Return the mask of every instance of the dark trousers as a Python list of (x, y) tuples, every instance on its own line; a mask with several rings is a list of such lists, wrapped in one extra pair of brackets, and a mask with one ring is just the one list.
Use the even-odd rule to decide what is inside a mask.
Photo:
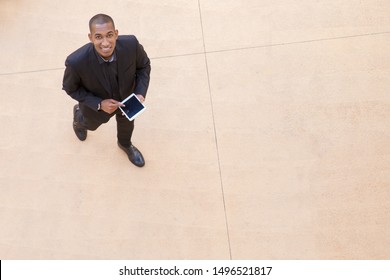
[(77, 122), (80, 127), (85, 129), (94, 131), (101, 125), (108, 122), (114, 115), (116, 116), (117, 128), (117, 134), (118, 142), (122, 145), (128, 147), (131, 143), (131, 139), (134, 128), (134, 121), (129, 121), (126, 117), (122, 115), (122, 111), (118, 110), (111, 114), (101, 111), (97, 112), (86, 106), (80, 103), (80, 110), (77, 111), (75, 117)]

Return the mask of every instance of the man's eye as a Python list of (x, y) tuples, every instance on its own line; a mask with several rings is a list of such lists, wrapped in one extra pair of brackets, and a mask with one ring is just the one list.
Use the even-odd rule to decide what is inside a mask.
[(112, 38), (113, 36), (113, 34), (108, 34), (107, 36), (108, 38)]

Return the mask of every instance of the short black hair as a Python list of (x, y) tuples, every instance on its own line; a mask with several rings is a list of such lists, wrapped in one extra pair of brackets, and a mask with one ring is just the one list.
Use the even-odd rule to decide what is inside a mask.
[(115, 29), (115, 25), (113, 19), (109, 16), (105, 14), (97, 14), (90, 19), (89, 24), (89, 28), (91, 32), (92, 30), (92, 26), (95, 24), (101, 24), (112, 23), (114, 29)]

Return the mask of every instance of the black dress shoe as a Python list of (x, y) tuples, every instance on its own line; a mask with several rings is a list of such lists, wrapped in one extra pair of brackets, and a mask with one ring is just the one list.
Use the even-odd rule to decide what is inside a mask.
[(80, 127), (80, 126), (77, 120), (76, 114), (77, 114), (81, 113), (79, 111), (80, 109), (78, 104), (76, 104), (73, 109), (73, 128), (76, 135), (80, 141), (82, 141), (86, 140), (87, 136), (87, 129)]
[(130, 161), (135, 165), (139, 167), (143, 167), (145, 164), (144, 158), (143, 157), (141, 153), (136, 147), (131, 144), (130, 143), (129, 147), (126, 147), (122, 145), (118, 142), (118, 146), (127, 154)]

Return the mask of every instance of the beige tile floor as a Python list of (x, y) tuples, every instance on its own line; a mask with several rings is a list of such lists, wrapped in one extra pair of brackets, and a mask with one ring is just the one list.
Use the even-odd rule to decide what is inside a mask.
[[(319, 1), (275, 0), (208, 1), (202, 0), (124, 0), (118, 1), (0, 0), (1, 61), (0, 66), (0, 259), (390, 259), (390, 94), (390, 2), (382, 0)], [(85, 143), (78, 142), (71, 127), (73, 101), (61, 89), (65, 57), (87, 41), (89, 17), (100, 12), (112, 15), (121, 34), (136, 34), (152, 59), (152, 79), (147, 102), (147, 111), (137, 119), (133, 142), (144, 152), (147, 163), (142, 170), (132, 166), (116, 145), (114, 120), (89, 135)]]

